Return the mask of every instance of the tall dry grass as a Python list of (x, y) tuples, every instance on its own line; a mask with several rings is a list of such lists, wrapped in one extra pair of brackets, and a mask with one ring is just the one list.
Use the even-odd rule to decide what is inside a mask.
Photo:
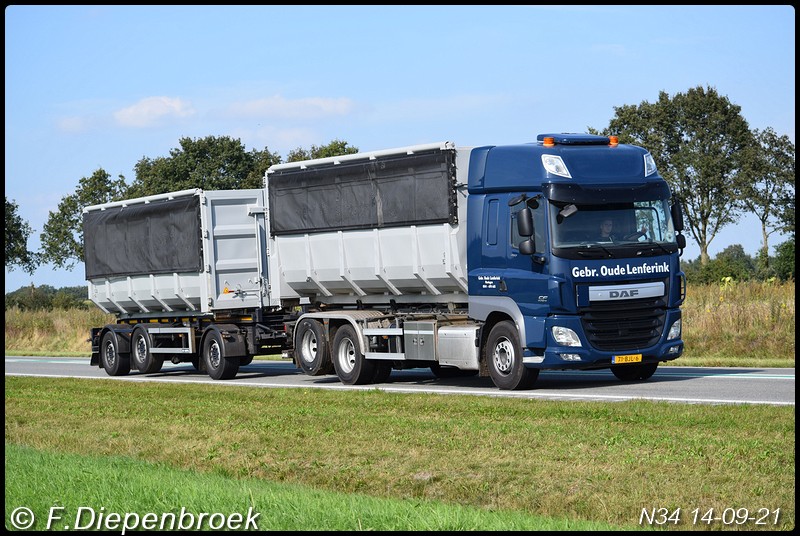
[(727, 280), (715, 285), (689, 285), (683, 311), (683, 338), (685, 342), (685, 356), (712, 359), (722, 359), (734, 356), (759, 366), (760, 362), (777, 359), (786, 359), (794, 362), (795, 352), (795, 282), (737, 282)]
[[(717, 285), (689, 285), (683, 311), (683, 338), (685, 342), (685, 354), (674, 364), (684, 364), (693, 359), (703, 359), (705, 364), (719, 365), (793, 366), (795, 353), (795, 282), (743, 282), (724, 281)], [(5, 333), (5, 354), (41, 355), (88, 356), (92, 349), (87, 341), (90, 328), (115, 322), (113, 315), (108, 315), (96, 308), (46, 311), (24, 311), (12, 308), (6, 310)], [(779, 359), (783, 364), (774, 364)]]
[(115, 322), (115, 317), (105, 313), (95, 307), (87, 309), (57, 309), (46, 311), (21, 310), (17, 308), (5, 309), (5, 355), (89, 356), (91, 352), (91, 345), (88, 341), (91, 328)]

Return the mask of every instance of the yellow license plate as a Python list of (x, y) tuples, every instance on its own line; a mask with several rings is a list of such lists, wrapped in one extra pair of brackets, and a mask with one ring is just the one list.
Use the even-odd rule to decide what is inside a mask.
[(642, 361), (642, 354), (631, 354), (629, 355), (620, 355), (612, 357), (612, 363), (616, 364), (627, 363), (637, 363)]

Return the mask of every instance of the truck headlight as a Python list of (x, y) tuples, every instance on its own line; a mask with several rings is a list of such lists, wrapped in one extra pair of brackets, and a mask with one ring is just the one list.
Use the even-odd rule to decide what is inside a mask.
[(681, 330), (682, 320), (678, 318), (672, 325), (669, 331), (667, 336), (667, 340), (672, 340), (681, 338)]
[(552, 329), (552, 333), (555, 340), (559, 345), (567, 346), (580, 347), (582, 345), (578, 336), (572, 329), (560, 326), (554, 326)]

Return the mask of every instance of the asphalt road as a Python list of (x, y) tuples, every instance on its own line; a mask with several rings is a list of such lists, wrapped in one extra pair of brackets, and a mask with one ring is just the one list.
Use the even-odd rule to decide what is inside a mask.
[(90, 378), (121, 381), (186, 382), (261, 388), (379, 389), (389, 392), (450, 394), (515, 397), (530, 399), (571, 400), (614, 402), (639, 399), (682, 403), (795, 405), (795, 370), (776, 368), (713, 368), (661, 366), (649, 381), (622, 383), (609, 370), (591, 371), (542, 371), (534, 389), (526, 391), (502, 391), (496, 388), (489, 378), (474, 377), (438, 379), (427, 369), (394, 370), (385, 383), (362, 386), (348, 386), (341, 383), (335, 375), (312, 377), (304, 375), (289, 361), (256, 361), (240, 369), (239, 374), (232, 380), (216, 381), (198, 372), (189, 364), (165, 363), (161, 372), (152, 374), (133, 373), (122, 377), (110, 377), (100, 368), (90, 366), (88, 358), (5, 356), (5, 376), (30, 376)]

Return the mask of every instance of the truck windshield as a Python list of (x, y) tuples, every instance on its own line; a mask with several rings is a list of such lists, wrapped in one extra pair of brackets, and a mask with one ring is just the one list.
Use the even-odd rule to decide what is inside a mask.
[(549, 216), (552, 232), (552, 247), (556, 255), (572, 257), (569, 250), (579, 250), (587, 248), (595, 248), (617, 256), (625, 256), (631, 248), (642, 251), (642, 246), (652, 246), (652, 254), (670, 253), (677, 250), (676, 235), (670, 215), (670, 207), (667, 200), (650, 200), (625, 203), (596, 205), (588, 204), (576, 204), (550, 201), (549, 206)]

